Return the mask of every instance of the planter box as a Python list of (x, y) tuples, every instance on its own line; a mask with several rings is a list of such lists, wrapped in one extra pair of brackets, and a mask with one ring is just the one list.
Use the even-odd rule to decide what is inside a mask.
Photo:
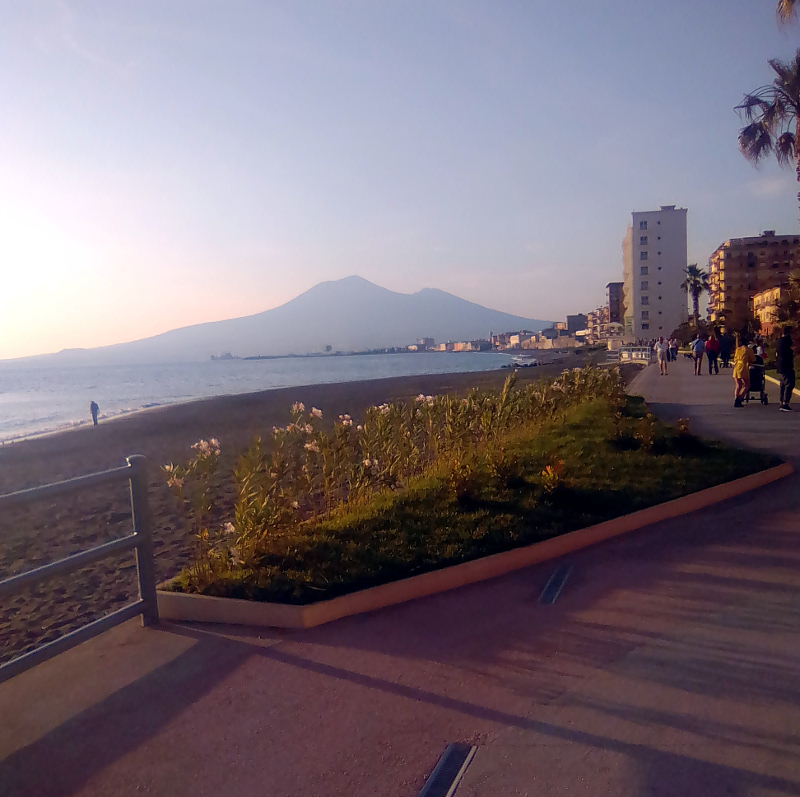
[(163, 591), (157, 592), (160, 619), (287, 628), (309, 628), (351, 615), (367, 612), (493, 578), (534, 564), (553, 559), (597, 543), (651, 524), (700, 509), (762, 486), (793, 473), (793, 467), (789, 462), (776, 467), (682, 497), (624, 516), (527, 546), (319, 602), (302, 606), (251, 601)]

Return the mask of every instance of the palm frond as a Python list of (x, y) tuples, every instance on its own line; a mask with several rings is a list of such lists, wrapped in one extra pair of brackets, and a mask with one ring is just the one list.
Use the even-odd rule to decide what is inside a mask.
[(764, 98), (768, 96), (771, 100), (774, 93), (772, 86), (764, 86), (751, 93), (745, 95), (742, 102), (733, 109), (739, 113), (740, 117), (750, 122), (763, 115), (772, 103)]
[(787, 131), (778, 137), (774, 144), (774, 148), (777, 160), (781, 166), (790, 166), (795, 164), (795, 135), (791, 132)]
[(756, 164), (768, 155), (774, 149), (774, 142), (770, 132), (761, 121), (756, 121), (748, 125), (740, 131), (738, 140), (740, 150), (747, 159)]
[(776, 13), (778, 18), (781, 23), (785, 23), (797, 17), (796, 0), (778, 0), (777, 4)]

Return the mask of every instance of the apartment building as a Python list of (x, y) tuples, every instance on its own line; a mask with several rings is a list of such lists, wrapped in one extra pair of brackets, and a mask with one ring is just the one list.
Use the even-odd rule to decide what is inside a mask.
[(613, 282), (606, 285), (606, 304), (608, 308), (608, 323), (623, 323), (624, 315), (623, 282)]
[(745, 323), (751, 311), (753, 296), (786, 283), (789, 273), (798, 263), (798, 246), (800, 238), (790, 235), (776, 235), (774, 230), (766, 230), (760, 236), (731, 239), (720, 245), (710, 257), (708, 268), (710, 276), (709, 314), (712, 322), (724, 323), (731, 328), (739, 328)]
[(587, 315), (587, 327), (588, 332), (587, 339), (587, 343), (596, 343), (608, 338), (608, 329), (610, 314), (608, 304), (591, 311)]
[(650, 338), (669, 335), (688, 318), (687, 298), (682, 286), (687, 264), (687, 210), (666, 204), (656, 211), (632, 212), (632, 222), (623, 241), (623, 297), (625, 334), (637, 338)]
[(759, 292), (752, 297), (751, 303), (751, 307), (754, 317), (760, 321), (760, 330), (761, 334), (768, 336), (772, 335), (777, 317), (778, 308), (781, 300), (782, 288), (779, 286)]

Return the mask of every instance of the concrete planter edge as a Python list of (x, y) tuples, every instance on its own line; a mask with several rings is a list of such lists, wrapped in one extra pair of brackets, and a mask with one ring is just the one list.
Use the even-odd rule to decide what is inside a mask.
[(524, 547), (500, 553), (319, 602), (300, 606), (162, 591), (158, 590), (158, 604), (160, 619), (169, 620), (285, 628), (310, 628), (348, 616), (368, 612), (486, 580), (561, 556), (646, 526), (718, 503), (785, 477), (793, 473), (793, 464), (786, 462), (772, 468), (623, 516)]

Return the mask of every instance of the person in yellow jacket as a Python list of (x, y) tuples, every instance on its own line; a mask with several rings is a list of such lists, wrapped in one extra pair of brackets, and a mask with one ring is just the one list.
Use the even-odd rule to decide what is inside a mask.
[(750, 382), (749, 373), (750, 365), (755, 362), (755, 354), (749, 347), (745, 345), (741, 339), (741, 335), (737, 333), (735, 337), (735, 341), (736, 345), (733, 362), (733, 371), (732, 375), (735, 383), (735, 394), (734, 407), (741, 407), (749, 389)]

